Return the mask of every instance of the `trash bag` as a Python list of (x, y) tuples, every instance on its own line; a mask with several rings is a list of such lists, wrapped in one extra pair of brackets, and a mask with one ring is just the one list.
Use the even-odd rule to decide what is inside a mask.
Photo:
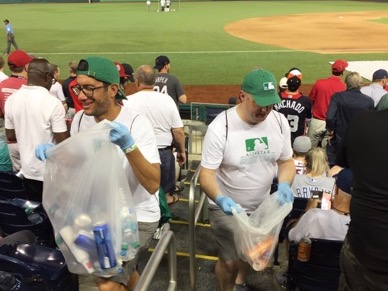
[(238, 213), (236, 209), (232, 208), (233, 217), (237, 223), (237, 228), (234, 234), (234, 239), (237, 249), (240, 258), (250, 264), (255, 271), (260, 271), (267, 267), (269, 261), (272, 256), (277, 244), (279, 234), (284, 218), (289, 214), (292, 209), (292, 203), (288, 203), (280, 205), (277, 199), (278, 192), (275, 192), (264, 200), (257, 209), (252, 212), (249, 217), (244, 210)]
[(102, 121), (86, 131), (78, 133), (47, 151), (47, 159), (44, 178), (43, 205), (54, 228), (56, 242), (65, 257), (70, 272), (81, 274), (93, 274), (107, 277), (115, 275), (121, 272), (122, 262), (132, 260), (135, 256), (139, 247), (139, 240), (137, 220), (131, 193), (118, 152), (118, 147), (110, 142), (109, 133), (112, 127), (110, 121)]

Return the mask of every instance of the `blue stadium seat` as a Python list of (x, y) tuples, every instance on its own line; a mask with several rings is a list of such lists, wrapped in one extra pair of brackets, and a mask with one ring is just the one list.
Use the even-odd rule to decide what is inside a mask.
[(292, 290), (298, 287), (300, 291), (306, 290), (313, 291), (334, 291), (338, 289), (340, 270), (339, 259), (343, 241), (318, 239), (311, 238), (311, 242), (312, 240), (310, 259), (306, 262), (297, 261), (297, 254), (298, 244), (295, 242), (291, 242), (289, 248), (289, 262), (287, 276), (287, 289)]
[[(37, 236), (40, 243), (49, 246), (55, 246), (52, 227), (50, 222), (41, 204), (36, 202), (32, 202), (25, 200), (16, 198), (11, 200), (0, 200), (0, 227), (4, 234), (7, 235), (23, 230), (30, 230)], [(26, 212), (26, 208), (27, 206), (34, 211), (35, 215), (39, 218), (35, 222), (30, 220)]]
[(69, 272), (66, 263), (62, 254), (59, 250), (38, 245), (19, 243), (12, 245), (4, 245), (0, 247), (0, 270), (7, 272), (11, 274), (21, 281), (21, 285), (26, 286), (22, 289), (18, 289), (16, 290), (45, 291), (55, 291), (59, 290), (64, 291), (78, 291), (78, 276)]
[(0, 172), (0, 199), (11, 199), (16, 198), (27, 199), (27, 197), (24, 186), (23, 180), (18, 177), (14, 174), (10, 173)]

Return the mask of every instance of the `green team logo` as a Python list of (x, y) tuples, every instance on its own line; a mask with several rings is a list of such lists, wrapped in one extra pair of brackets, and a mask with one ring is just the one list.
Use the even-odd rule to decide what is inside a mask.
[(259, 151), (266, 150), (269, 148), (268, 143), (268, 138), (266, 137), (257, 137), (259, 138), (254, 138), (245, 140), (246, 147), (246, 151), (248, 152), (253, 151)]
[(274, 90), (275, 88), (275, 86), (273, 82), (266, 82), (264, 83), (263, 84), (264, 90), (266, 91), (270, 90)]

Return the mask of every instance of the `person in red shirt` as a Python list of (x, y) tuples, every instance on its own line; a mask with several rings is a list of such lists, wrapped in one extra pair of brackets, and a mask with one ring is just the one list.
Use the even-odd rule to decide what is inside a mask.
[(316, 147), (321, 143), (322, 148), (326, 148), (327, 141), (326, 126), (326, 114), (332, 95), (337, 92), (345, 91), (346, 87), (342, 79), (343, 73), (348, 65), (347, 61), (340, 59), (332, 63), (332, 76), (322, 79), (317, 80), (313, 86), (309, 95), (313, 106), (312, 109), (312, 118), (308, 129), (307, 136), (311, 138), (312, 148)]
[[(8, 97), (15, 92), (20, 89), (22, 85), (27, 85), (27, 72), (28, 66), (33, 57), (29, 56), (27, 53), (22, 50), (14, 50), (8, 57), (8, 64), (11, 74), (9, 78), (5, 80), (0, 83), (0, 118), (4, 118), (5, 111), (4, 110), (5, 103)], [(21, 167), (19, 153), (16, 143), (8, 143), (8, 147), (10, 158), (12, 162), (13, 171), (19, 171)]]

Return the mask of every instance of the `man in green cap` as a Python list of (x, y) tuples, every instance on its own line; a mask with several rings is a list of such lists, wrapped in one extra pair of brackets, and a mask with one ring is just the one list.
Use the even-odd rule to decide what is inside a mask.
[(215, 271), (218, 282), (222, 291), (243, 290), (250, 290), (245, 282), (249, 266), (239, 258), (233, 238), (236, 227), (235, 220), (231, 217), (233, 207), (238, 211), (237, 203), (248, 213), (256, 209), (269, 194), (274, 177), (278, 177), (278, 199), (280, 204), (292, 202), (293, 196), (290, 187), (295, 174), (295, 168), (293, 163), (289, 124), (283, 115), (272, 110), (273, 105), (281, 101), (277, 93), (277, 86), (275, 78), (272, 73), (261, 69), (255, 69), (244, 78), (240, 93), (241, 104), (229, 109), (223, 113), (219, 114), (209, 126), (205, 137), (202, 154), (200, 177), (201, 186), (209, 199), (210, 220), (212, 231), (216, 238), (219, 251), (219, 259), (216, 264)]
[[(78, 111), (73, 119), (71, 127), (71, 135), (84, 131), (99, 122), (105, 119), (113, 122), (115, 126), (110, 133), (110, 138), (117, 146), (129, 184), (135, 206), (139, 229), (140, 249), (135, 259), (129, 262), (124, 262), (122, 273), (107, 279), (97, 276), (97, 283), (100, 290), (133, 290), (136, 284), (139, 276), (134, 267), (140, 253), (146, 251), (154, 233), (158, 226), (160, 218), (160, 210), (157, 198), (160, 181), (160, 160), (153, 128), (149, 120), (143, 115), (136, 113), (129, 108), (123, 107), (118, 103), (116, 99), (125, 99), (125, 95), (119, 87), (120, 82), (119, 73), (113, 62), (105, 58), (99, 57), (89, 57), (79, 61), (77, 71), (76, 84), (72, 89), (83, 106), (83, 110)], [(46, 155), (47, 145), (42, 145), (36, 149), (36, 156), (44, 161)]]

